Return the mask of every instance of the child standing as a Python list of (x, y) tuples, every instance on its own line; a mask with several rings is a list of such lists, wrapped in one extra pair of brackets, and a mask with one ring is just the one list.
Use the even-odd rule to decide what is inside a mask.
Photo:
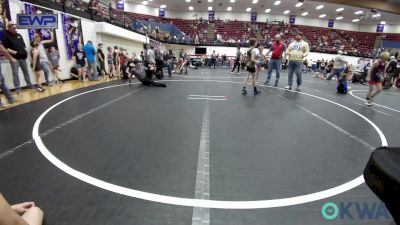
[(50, 49), (50, 51), (48, 54), (48, 58), (50, 62), (50, 65), (52, 69), (53, 74), (55, 77), (56, 83), (61, 84), (62, 82), (60, 78), (59, 79), (59, 74), (61, 71), (60, 62), (59, 64), (60, 57), (59, 53), (55, 48), (53, 45)]
[[(390, 54), (388, 52), (384, 52), (380, 54), (380, 59), (374, 62), (370, 69), (369, 89), (366, 98), (366, 102), (364, 103), (368, 106), (372, 106), (372, 102), (374, 97), (379, 94), (382, 90), (382, 85), (384, 73), (385, 71), (386, 63), (389, 59), (390, 58)], [(375, 91), (374, 93), (374, 89), (376, 89)]]
[(111, 78), (115, 76), (115, 72), (114, 59), (114, 55), (113, 48), (109, 47), (107, 48), (108, 52), (107, 57), (108, 70), (109, 78)]

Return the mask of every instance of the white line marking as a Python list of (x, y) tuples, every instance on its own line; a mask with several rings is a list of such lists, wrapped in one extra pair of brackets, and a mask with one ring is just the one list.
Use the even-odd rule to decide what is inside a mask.
[(216, 96), (202, 95), (189, 95), (189, 97), (201, 97), (216, 98), (226, 98), (226, 96)]
[(20, 149), (22, 149), (22, 147), (28, 144), (31, 144), (33, 141), (33, 139), (30, 140), (25, 142), (17, 146), (10, 150), (8, 150), (0, 154), (0, 160), (3, 159), (19, 150)]
[[(382, 105), (375, 103), (372, 104), (375, 105), (379, 107), (385, 108), (389, 110), (396, 111), (394, 112), (399, 112), (400, 114), (400, 110), (398, 110), (391, 108), (387, 106)], [(360, 100), (365, 101), (365, 100), (353, 94), (353, 92), (367, 91), (365, 90), (353, 90), (349, 92), (351, 96), (352, 96)]]
[(345, 135), (357, 141), (362, 144), (366, 147), (371, 150), (372, 150), (376, 149), (360, 138), (356, 136), (345, 130), (337, 125), (333, 123), (313, 112), (300, 105), (296, 104), (296, 106), (315, 117), (329, 125)]
[[(121, 84), (97, 89), (81, 93), (70, 97), (59, 102), (52, 106), (39, 116), (34, 125), (32, 133), (33, 138), (40, 152), (54, 165), (66, 173), (82, 181), (108, 191), (127, 196), (160, 203), (183, 206), (228, 209), (250, 209), (271, 208), (289, 206), (307, 203), (331, 197), (348, 191), (364, 183), (363, 175), (338, 186), (325, 190), (309, 194), (298, 196), (278, 199), (251, 201), (224, 201), (197, 199), (192, 199), (184, 198), (162, 195), (131, 189), (106, 182), (90, 176), (74, 169), (70, 167), (53, 155), (45, 146), (39, 134), (39, 128), (40, 124), (44, 118), (51, 110), (67, 101), (85, 94), (101, 90), (127, 85), (128, 84)], [(331, 103), (347, 110), (357, 115), (366, 121), (373, 127), (380, 137), (382, 146), (388, 146), (386, 138), (377, 125), (361, 114), (345, 106), (327, 99), (302, 92), (295, 93), (313, 97)], [(170, 82), (206, 82), (227, 83), (242, 84), (242, 82), (211, 80), (170, 80)], [(272, 87), (268, 88), (278, 89), (294, 93), (294, 91), (287, 91), (282, 88)]]
[(227, 101), (228, 99), (211, 98), (205, 98), (197, 97), (199, 98), (193, 97), (189, 97), (186, 99), (193, 100), (204, 100), (219, 101)]
[[(200, 199), (209, 200), (210, 196), (210, 166), (209, 159), (210, 129), (210, 105), (208, 100), (207, 100), (204, 108), (202, 126), (201, 131), (201, 135), (199, 149), (198, 161), (196, 178), (195, 195), (195, 199)], [(210, 225), (210, 213), (209, 208), (204, 208), (194, 207), (192, 217), (192, 225)]]

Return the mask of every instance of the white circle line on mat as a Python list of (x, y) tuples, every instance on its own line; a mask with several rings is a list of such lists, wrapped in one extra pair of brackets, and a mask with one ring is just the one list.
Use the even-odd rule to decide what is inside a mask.
[[(364, 183), (363, 175), (338, 186), (325, 190), (309, 194), (285, 198), (267, 200), (245, 201), (230, 201), (208, 200), (183, 198), (152, 193), (141, 191), (112, 184), (88, 175), (72, 168), (60, 160), (51, 153), (44, 144), (39, 134), (39, 128), (42, 121), (47, 114), (56, 107), (67, 101), (86, 94), (106, 89), (123, 86), (129, 84), (121, 84), (95, 89), (78, 94), (65, 99), (55, 104), (46, 110), (39, 116), (34, 125), (32, 133), (33, 138), (40, 152), (54, 165), (66, 173), (84, 182), (105, 190), (126, 196), (161, 203), (182, 206), (227, 209), (250, 209), (271, 208), (289, 206), (307, 203), (331, 197), (348, 191)], [(371, 125), (376, 131), (380, 137), (382, 146), (387, 146), (387, 139), (377, 125), (361, 114), (352, 109), (333, 101), (321, 97), (301, 92), (297, 92), (300, 94), (313, 97), (336, 105), (345, 109), (359, 116)], [(170, 80), (167, 82), (208, 82), (231, 83), (241, 84), (241, 82), (210, 80)], [(269, 87), (283, 90), (285, 89), (274, 87)]]
[[(364, 92), (368, 90), (353, 90), (349, 92), (351, 96), (352, 96), (360, 100), (365, 101), (365, 100), (354, 94), (352, 93), (355, 92)], [(375, 105), (379, 107), (380, 107), (400, 113), (400, 110), (398, 110), (391, 108), (387, 106), (382, 105), (374, 103), (372, 104)]]

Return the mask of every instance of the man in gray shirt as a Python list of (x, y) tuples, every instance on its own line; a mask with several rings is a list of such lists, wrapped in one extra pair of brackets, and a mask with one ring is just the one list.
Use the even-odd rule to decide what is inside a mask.
[(345, 68), (346, 61), (345, 60), (342, 55), (344, 53), (341, 51), (339, 51), (337, 56), (334, 58), (334, 62), (333, 71), (327, 78), (327, 80), (331, 80), (334, 75), (338, 76), (337, 77), (337, 80), (339, 80)]
[[(131, 70), (131, 75), (133, 75), (144, 85), (148, 86), (165, 87), (166, 87), (166, 84), (160, 82), (156, 82), (146, 76), (147, 73), (151, 73), (155, 71), (155, 67), (151, 65), (149, 66), (151, 67), (147, 68), (141, 65), (139, 60), (135, 59), (133, 63), (134, 63), (133, 67), (132, 68), (130, 64), (129, 66), (131, 67), (130, 72)], [(129, 83), (131, 83), (131, 76), (129, 78)]]
[(146, 56), (146, 60), (148, 64), (155, 64), (155, 55), (154, 46), (151, 46), (147, 51)]

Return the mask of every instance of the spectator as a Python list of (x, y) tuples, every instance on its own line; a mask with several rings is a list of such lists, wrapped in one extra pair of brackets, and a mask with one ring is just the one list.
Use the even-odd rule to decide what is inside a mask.
[(23, 38), (17, 31), (15, 22), (10, 21), (8, 25), (8, 30), (4, 34), (3, 38), (2, 43), (7, 50), (16, 60), (16, 62), (10, 61), (13, 77), (13, 82), (17, 93), (20, 93), (21, 90), (18, 72), (19, 67), (21, 67), (26, 83), (29, 88), (33, 88), (30, 78), (28, 70), (27, 62), (26, 61), (27, 57), (27, 53), (25, 44)]
[(120, 70), (121, 72), (120, 60), (118, 46), (114, 46), (113, 59), (114, 66), (115, 72), (117, 74), (115, 74), (117, 78), (121, 78), (121, 75)]
[(32, 225), (41, 225), (43, 221), (43, 211), (36, 206), (34, 202), (26, 202), (10, 206), (8, 202), (4, 198), (0, 193), (0, 225), (14, 225), (18, 224), (25, 225), (25, 224)]
[(39, 45), (40, 44), (35, 41), (32, 41), (31, 44), (32, 49), (31, 50), (31, 56), (32, 60), (31, 67), (34, 72), (36, 76), (36, 90), (39, 92), (43, 92), (46, 90), (42, 88), (41, 85), (43, 82), (44, 71), (43, 70), (40, 63), (40, 56)]
[(346, 62), (342, 55), (344, 53), (341, 51), (339, 51), (337, 56), (335, 57), (334, 62), (333, 69), (333, 73), (330, 74), (327, 78), (327, 80), (331, 80), (334, 75), (336, 75), (338, 82), (345, 68), (345, 66)]
[(87, 59), (89, 72), (88, 71), (89, 80), (93, 80), (97, 81), (100, 80), (97, 75), (96, 58), (96, 50), (93, 45), (92, 41), (89, 40), (86, 44), (83, 49), (85, 53)]
[(115, 75), (115, 69), (114, 62), (113, 57), (114, 59), (113, 53), (114, 55), (113, 48), (109, 47), (107, 48), (108, 52), (107, 56), (108, 72), (109, 78), (114, 77)]
[(105, 56), (102, 49), (103, 45), (104, 44), (100, 43), (98, 45), (97, 55), (98, 63), (98, 69), (97, 67), (100, 76), (107, 75), (108, 75), (106, 70), (105, 69)]
[(75, 64), (76, 69), (77, 67), (78, 73), (78, 79), (83, 81), (84, 83), (86, 80), (86, 74), (87, 62), (87, 58), (85, 53), (83, 50), (82, 44), (78, 44), (78, 49), (74, 52), (73, 56)]
[(53, 45), (50, 49), (50, 51), (48, 54), (48, 58), (50, 62), (51, 69), (53, 73), (55, 76), (56, 82), (60, 84), (62, 83), (60, 77), (59, 79), (59, 74), (61, 71), (60, 62), (59, 64), (60, 57), (59, 53), (55, 48)]
[(214, 68), (215, 70), (217, 56), (215, 52), (215, 50), (214, 50), (210, 57), (211, 57), (211, 61), (209, 65), (209, 68), (210, 70), (213, 64)]
[[(3, 78), (1, 67), (1, 62), (0, 65), (0, 89), (7, 99), (9, 104), (13, 104), (15, 101), (15, 100), (7, 86), (6, 87), (4, 76)], [(16, 62), (16, 61), (8, 52), (4, 47), (4, 46), (0, 44), (0, 53), (6, 56), (10, 61), (11, 62)], [(3, 106), (3, 105), (0, 97), (0, 108), (4, 107)], [(0, 196), (1, 198), (1, 194)], [(0, 207), (1, 209), (1, 205)], [(1, 217), (0, 220), (1, 221)], [(0, 223), (1, 225), (1, 222)]]
[(54, 42), (54, 31), (49, 31), (50, 33), (50, 37), (52, 37), (48, 40), (41, 40), (41, 36), (39, 33), (35, 33), (34, 35), (34, 39), (37, 44), (38, 42), (39, 58), (40, 64), (42, 71), (43, 69), (45, 79), (46, 81), (46, 85), (51, 86), (51, 83), (49, 78), (50, 74), (49, 66), (49, 62), (46, 51), (44, 47), (45, 44), (50, 44)]

